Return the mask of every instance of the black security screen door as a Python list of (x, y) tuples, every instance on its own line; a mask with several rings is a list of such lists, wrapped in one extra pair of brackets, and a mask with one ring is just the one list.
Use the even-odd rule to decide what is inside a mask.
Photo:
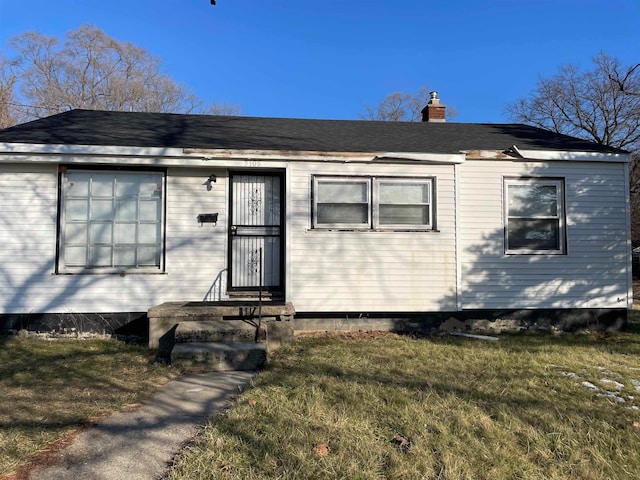
[(229, 287), (233, 290), (257, 290), (261, 285), (264, 290), (282, 291), (283, 226), (282, 221), (282, 176), (277, 174), (264, 175), (230, 174), (231, 191), (230, 202), (231, 219), (229, 232), (230, 252)]

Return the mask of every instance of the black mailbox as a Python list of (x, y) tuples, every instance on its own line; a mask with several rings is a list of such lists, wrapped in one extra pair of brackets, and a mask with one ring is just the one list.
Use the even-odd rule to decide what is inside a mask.
[(209, 214), (199, 214), (197, 218), (199, 223), (212, 223), (216, 224), (217, 222), (218, 217), (218, 213), (211, 213)]

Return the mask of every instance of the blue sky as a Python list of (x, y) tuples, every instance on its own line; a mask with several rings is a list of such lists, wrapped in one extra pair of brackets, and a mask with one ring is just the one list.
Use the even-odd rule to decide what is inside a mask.
[(215, 7), (207, 0), (0, 0), (0, 48), (5, 51), (8, 38), (31, 29), (61, 38), (84, 23), (94, 24), (119, 41), (130, 41), (162, 59), (166, 72), (207, 101), (217, 100), (240, 105), (244, 115), (256, 116), (343, 119), (358, 119), (367, 104), (376, 104), (393, 91), (412, 92), (425, 85), (439, 92), (442, 103), (455, 106), (459, 114), (455, 121), (500, 123), (509, 121), (504, 112), (505, 104), (530, 94), (540, 76), (551, 76), (567, 62), (589, 67), (593, 56), (602, 51), (631, 65), (640, 62), (640, 0), (340, 0), (218, 0)]

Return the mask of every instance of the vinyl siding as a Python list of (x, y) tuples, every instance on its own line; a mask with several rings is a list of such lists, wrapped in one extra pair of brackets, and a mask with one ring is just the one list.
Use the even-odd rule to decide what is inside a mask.
[[(629, 256), (625, 164), (559, 162), (533, 163), (481, 160), (469, 160), (461, 166), (316, 162), (290, 162), (287, 168), (286, 295), (298, 312), (421, 312), (479, 308), (623, 308), (627, 307)], [(0, 165), (0, 200), (3, 211), (0, 232), (3, 287), (0, 291), (0, 313), (51, 313), (143, 311), (162, 302), (212, 300), (226, 296), (228, 176), (224, 168), (169, 167), (166, 182), (165, 267), (162, 274), (114, 274), (55, 275), (57, 207), (57, 166), (24, 163)], [(311, 201), (312, 175), (435, 177), (437, 231), (335, 231), (311, 229)], [(503, 177), (530, 176), (565, 178), (567, 255), (505, 255), (503, 232)], [(218, 225), (197, 223), (197, 214), (219, 212)], [(456, 237), (456, 167), (459, 175), (459, 233)], [(212, 172), (218, 177), (209, 192), (204, 183)], [(456, 259), (456, 241), (462, 258)], [(461, 289), (457, 292), (455, 279), (459, 278)]]
[(57, 199), (57, 166), (38, 166), (28, 167), (8, 164), (0, 166), (0, 208), (2, 208), (2, 217), (0, 225), (0, 264), (2, 283), (0, 290), (0, 314), (14, 311), (29, 312), (41, 304), (46, 303), (51, 294), (51, 285), (45, 281), (50, 279), (54, 269)]
[[(455, 285), (456, 277), (455, 236), (454, 167), (450, 165), (370, 165), (319, 163), (291, 164), (289, 172), (291, 189), (290, 204), (290, 225), (288, 249), (290, 298), (299, 312), (390, 312), (448, 310), (455, 309)], [(337, 175), (405, 177), (435, 177), (436, 197), (435, 215), (438, 231), (416, 232), (388, 231), (344, 231), (311, 229), (311, 201), (312, 175)]]
[[(625, 164), (582, 163), (566, 162), (529, 163), (470, 160), (460, 167), (460, 237), (462, 277), (461, 301), (464, 309), (483, 308), (492, 309), (515, 308), (626, 308), (628, 298), (628, 273), (629, 265), (628, 226), (626, 196)], [(564, 179), (567, 247), (565, 255), (508, 255), (504, 254), (503, 178), (520, 176), (555, 177)]]
[[(3, 271), (3, 287), (0, 291), (0, 313), (27, 313), (128, 312), (145, 311), (152, 306), (168, 301), (195, 301), (210, 299), (225, 291), (227, 178), (224, 171), (172, 168), (168, 171), (166, 189), (166, 259), (165, 272), (161, 274), (99, 274), (55, 275), (57, 196), (57, 166), (19, 165), (1, 165), (0, 170), (0, 201), (4, 210), (0, 237), (3, 247), (0, 251), (0, 264)], [(197, 224), (197, 214), (219, 212), (218, 226)], [(210, 192), (203, 183), (214, 172), (219, 176)]]

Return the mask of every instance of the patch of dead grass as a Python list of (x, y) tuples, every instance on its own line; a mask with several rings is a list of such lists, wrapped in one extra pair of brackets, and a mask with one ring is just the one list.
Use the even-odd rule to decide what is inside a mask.
[[(605, 338), (594, 335), (543, 336), (503, 335), (499, 342), (486, 342), (455, 337), (414, 338), (376, 332), (359, 332), (348, 334), (318, 334), (299, 339), (295, 344), (277, 352), (251, 388), (238, 401), (237, 405), (212, 422), (195, 444), (187, 448), (169, 475), (168, 479), (263, 479), (396, 478), (497, 479), (636, 478), (640, 476), (640, 459), (637, 454), (640, 432), (634, 423), (640, 421), (640, 414), (630, 407), (640, 404), (640, 395), (634, 391), (632, 379), (639, 379), (640, 336), (635, 333), (613, 334)], [(595, 395), (580, 383), (584, 380), (597, 382), (606, 374), (625, 386), (620, 393), (628, 399), (623, 403)], [(567, 375), (574, 371), (581, 381)]]
[(160, 385), (176, 374), (170, 368), (153, 366), (147, 349), (111, 340), (61, 340), (14, 339), (0, 341), (0, 473), (0, 477), (24, 473), (32, 463), (46, 462), (50, 453), (69, 443), (75, 432), (113, 411), (133, 406)]

